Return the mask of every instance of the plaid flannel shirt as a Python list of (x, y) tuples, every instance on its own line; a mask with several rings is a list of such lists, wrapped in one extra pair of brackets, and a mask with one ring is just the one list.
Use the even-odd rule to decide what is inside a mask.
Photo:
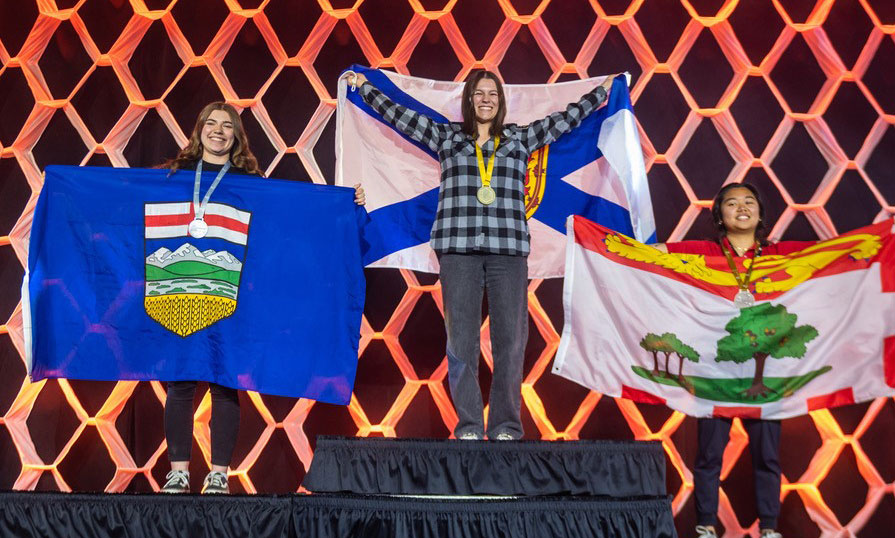
[[(482, 205), (475, 196), (481, 184), (476, 155), (474, 137), (462, 132), (460, 123), (440, 123), (394, 102), (368, 82), (358, 88), (365, 102), (381, 115), (384, 120), (412, 139), (426, 146), (438, 155), (441, 168), (441, 181), (436, 219), (432, 227), (430, 245), (436, 253), (474, 253), (527, 256), (530, 250), (530, 236), (525, 212), (524, 186), (529, 158), (532, 152), (550, 143), (576, 127), (606, 100), (606, 91), (600, 85), (576, 102), (568, 105), (564, 111), (553, 113), (524, 127), (511, 124), (504, 125), (495, 157), (491, 186), (496, 194), (496, 200), (491, 205)], [(481, 148), (486, 164), (495, 148), (493, 137)]]

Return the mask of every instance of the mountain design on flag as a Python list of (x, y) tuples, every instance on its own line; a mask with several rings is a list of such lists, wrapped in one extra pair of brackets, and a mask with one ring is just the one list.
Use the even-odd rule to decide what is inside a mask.
[(188, 261), (193, 261), (210, 265), (223, 270), (241, 271), (242, 263), (234, 256), (226, 251), (216, 251), (209, 249), (204, 251), (200, 251), (195, 247), (189, 243), (185, 243), (173, 252), (163, 246), (148, 256), (145, 263), (164, 268), (172, 264)]
[(181, 336), (187, 336), (233, 314), (236, 308), (242, 262), (225, 250), (217, 251), (210, 249), (201, 251), (190, 243), (185, 243), (173, 251), (163, 246), (145, 258), (145, 309), (148, 315), (169, 330)]

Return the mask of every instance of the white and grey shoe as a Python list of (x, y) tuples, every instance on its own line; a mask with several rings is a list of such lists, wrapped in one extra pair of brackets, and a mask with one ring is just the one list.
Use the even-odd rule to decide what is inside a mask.
[(697, 525), (695, 529), (697, 533), (697, 538), (717, 538), (717, 535), (713, 527), (707, 526)]
[(166, 474), (166, 482), (159, 492), (163, 493), (174, 494), (186, 493), (190, 493), (189, 476), (189, 472), (182, 470), (173, 470)]
[(228, 482), (227, 474), (219, 471), (210, 471), (204, 481), (202, 493), (207, 494), (229, 494), (230, 492)]

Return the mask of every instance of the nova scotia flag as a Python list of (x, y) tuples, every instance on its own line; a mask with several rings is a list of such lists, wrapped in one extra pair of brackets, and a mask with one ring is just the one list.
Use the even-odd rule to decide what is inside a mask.
[[(639, 137), (625, 78), (618, 76), (604, 105), (584, 120), (580, 126), (531, 156), (526, 184), (526, 203), (532, 246), (528, 264), (530, 278), (563, 277), (565, 258), (565, 224), (567, 216), (576, 214), (647, 243), (655, 241), (655, 225)], [(336, 185), (350, 185), (363, 181), (370, 218), (364, 236), (371, 245), (363, 261), (370, 266), (401, 268), (438, 273), (438, 262), (428, 243), (437, 208), (440, 168), (436, 154), (386, 124), (342, 79), (338, 95), (336, 147)], [(354, 72), (362, 73), (390, 99), (441, 122), (461, 121), (460, 103), (463, 83), (430, 80), (352, 65)], [(508, 109), (506, 123), (526, 124), (563, 109), (602, 82), (604, 76), (579, 81), (539, 85), (504, 85)]]

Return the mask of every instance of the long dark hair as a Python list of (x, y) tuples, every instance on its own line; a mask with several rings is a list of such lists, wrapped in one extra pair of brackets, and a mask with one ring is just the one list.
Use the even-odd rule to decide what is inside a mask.
[(503, 125), (506, 114), (506, 101), (502, 83), (496, 74), (490, 71), (481, 69), (478, 69), (471, 72), (467, 78), (462, 93), (462, 103), (461, 108), (463, 121), (462, 126), (462, 131), (474, 137), (478, 136), (477, 135), (475, 110), (473, 102), (473, 94), (480, 80), (487, 78), (494, 81), (498, 92), (498, 108), (490, 127), (489, 133), (492, 137), (497, 134), (503, 129)]
[(717, 236), (715, 240), (720, 243), (723, 238), (726, 237), (727, 230), (723, 223), (722, 210), (721, 205), (727, 193), (734, 188), (744, 188), (750, 191), (758, 203), (759, 211), (759, 220), (755, 232), (755, 238), (759, 245), (765, 246), (768, 244), (767, 235), (768, 231), (765, 222), (765, 208), (758, 190), (755, 186), (747, 183), (731, 183), (722, 187), (715, 196), (712, 205), (711, 211), (713, 222), (717, 230)]
[(171, 173), (181, 168), (188, 166), (202, 158), (204, 150), (201, 141), (201, 132), (209, 116), (216, 110), (223, 110), (229, 115), (234, 131), (234, 142), (230, 152), (230, 161), (234, 167), (243, 169), (246, 174), (256, 174), (261, 175), (256, 158), (250, 150), (247, 136), (239, 115), (234, 107), (224, 102), (219, 101), (210, 103), (203, 108), (199, 114), (187, 144), (178, 154), (175, 158), (166, 162), (162, 167), (169, 168)]

